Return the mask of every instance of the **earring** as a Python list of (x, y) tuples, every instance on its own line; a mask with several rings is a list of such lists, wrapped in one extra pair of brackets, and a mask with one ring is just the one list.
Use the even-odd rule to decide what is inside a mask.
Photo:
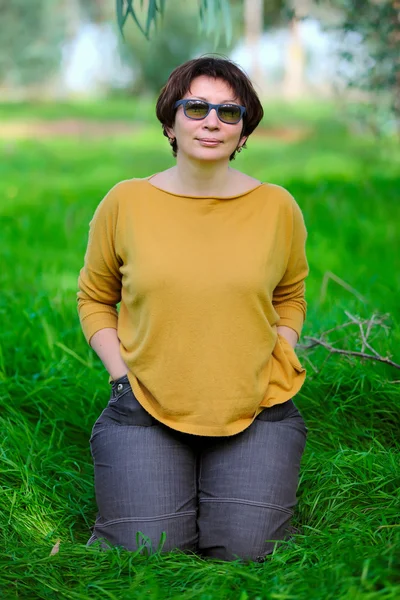
[(242, 146), (237, 148), (237, 152), (240, 153), (242, 150)]
[(168, 138), (169, 142), (171, 146), (172, 146), (175, 141), (175, 138), (169, 137)]

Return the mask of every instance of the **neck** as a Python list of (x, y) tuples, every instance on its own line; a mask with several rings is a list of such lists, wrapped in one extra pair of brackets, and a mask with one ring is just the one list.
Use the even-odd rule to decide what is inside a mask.
[(178, 153), (176, 166), (171, 169), (170, 172), (174, 187), (178, 193), (203, 196), (221, 194), (227, 189), (231, 171), (226, 160), (215, 162), (199, 161), (192, 161), (186, 157), (179, 157)]

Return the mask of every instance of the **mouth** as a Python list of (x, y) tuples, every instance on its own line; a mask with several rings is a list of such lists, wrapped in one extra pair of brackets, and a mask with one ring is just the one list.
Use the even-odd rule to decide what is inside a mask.
[(214, 138), (196, 138), (200, 143), (204, 145), (215, 146), (219, 145), (221, 142), (222, 141)]

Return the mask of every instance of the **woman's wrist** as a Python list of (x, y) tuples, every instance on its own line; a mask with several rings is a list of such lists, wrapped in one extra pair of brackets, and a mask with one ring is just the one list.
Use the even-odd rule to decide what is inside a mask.
[(296, 332), (292, 329), (286, 326), (278, 326), (277, 329), (277, 333), (286, 339), (294, 349), (298, 341), (298, 336)]
[(109, 373), (110, 377), (112, 381), (116, 381), (119, 379), (120, 379), (126, 375), (127, 375), (128, 371), (126, 369), (125, 371), (121, 373), (116, 372), (115, 374)]

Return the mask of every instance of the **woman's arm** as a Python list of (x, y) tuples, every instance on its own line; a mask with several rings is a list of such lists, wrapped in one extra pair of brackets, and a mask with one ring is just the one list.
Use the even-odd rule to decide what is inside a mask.
[(115, 380), (128, 373), (128, 369), (121, 356), (119, 347), (120, 343), (117, 334), (117, 330), (113, 328), (105, 328), (96, 332), (90, 339), (90, 345), (99, 357), (112, 379)]
[(292, 234), (290, 242), (290, 250), (286, 270), (282, 279), (274, 290), (272, 301), (274, 307), (279, 316), (277, 330), (294, 348), (299, 338), (306, 314), (307, 305), (305, 299), (305, 280), (309, 272), (305, 249), (307, 234), (302, 213), (294, 198), (292, 202), (293, 218)]
[(91, 346), (91, 338), (99, 331), (106, 329), (114, 329), (116, 334), (118, 323), (118, 316), (117, 305), (121, 300), (121, 282), (120, 263), (115, 248), (115, 240), (117, 233), (118, 201), (117, 193), (118, 185), (109, 192), (97, 207), (89, 226), (89, 237), (83, 267), (80, 272), (78, 280), (77, 305), (81, 326), (87, 341)]
[(117, 334), (118, 320), (117, 304), (121, 299), (121, 274), (119, 270), (120, 265), (115, 249), (115, 245), (118, 211), (118, 183), (106, 196), (98, 206), (90, 223), (88, 243), (83, 267), (80, 272), (78, 283), (79, 290), (77, 294), (78, 309), (81, 325), (87, 341), (102, 361), (104, 366), (113, 380), (120, 378), (127, 373), (128, 369), (120, 354), (120, 342)]

